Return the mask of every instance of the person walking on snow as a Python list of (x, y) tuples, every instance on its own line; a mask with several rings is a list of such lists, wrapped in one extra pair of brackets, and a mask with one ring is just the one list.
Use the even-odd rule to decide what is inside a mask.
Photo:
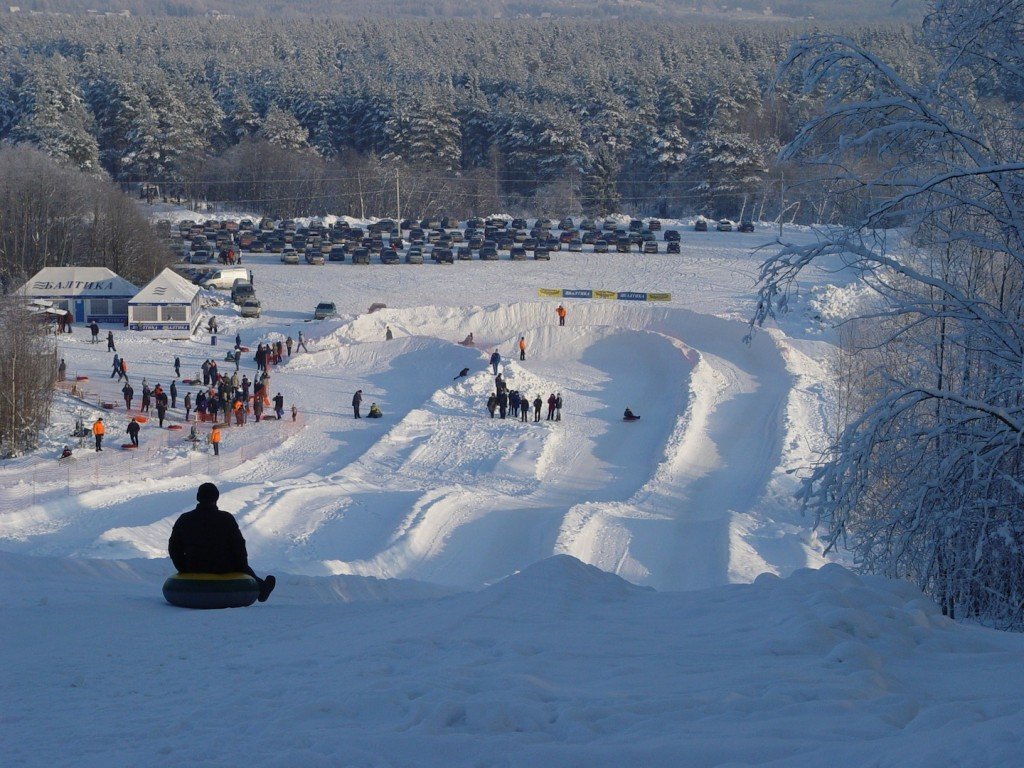
[(559, 321), (559, 326), (564, 326), (567, 312), (566, 308), (561, 304), (559, 304), (555, 311)]
[(126, 382), (122, 390), (123, 395), (126, 407), (126, 410), (131, 410), (134, 393), (134, 391), (130, 384)]
[(276, 579), (272, 574), (263, 579), (258, 577), (248, 563), (245, 541), (234, 517), (229, 512), (218, 510), (219, 489), (212, 483), (202, 483), (196, 494), (197, 507), (180, 515), (174, 524), (168, 543), (169, 555), (178, 573), (247, 573), (255, 579), (259, 590), (258, 601), (265, 602), (276, 586)]
[(108, 352), (116, 352), (116, 348), (112, 331), (108, 331), (107, 340)]
[(242, 345), (241, 341), (240, 334), (236, 333), (235, 342), (235, 348), (240, 348)]
[(534, 422), (540, 422), (541, 413), (543, 402), (540, 395), (538, 395), (533, 402), (534, 410)]
[(65, 360), (61, 357), (60, 363), (58, 367), (58, 381), (65, 381), (66, 377), (66, 364)]
[(144, 383), (142, 393), (142, 399), (140, 408), (140, 412), (149, 413), (151, 402), (151, 391), (148, 385)]
[(219, 456), (219, 448), (221, 440), (221, 432), (219, 426), (215, 425), (211, 428), (210, 441), (213, 448), (215, 456)]
[(172, 381), (170, 385), (169, 391), (171, 400), (170, 406), (172, 409), (176, 409), (176, 402), (178, 391), (176, 385), (176, 381)]
[(285, 342), (287, 350), (288, 357), (291, 357), (292, 353), (292, 349), (294, 342), (291, 336), (289, 335)]
[(201, 368), (203, 375), (203, 382), (204, 386), (209, 385), (210, 381), (210, 362), (207, 358), (202, 364)]
[(300, 348), (304, 351), (308, 352), (305, 341), (302, 331), (299, 331), (298, 334), (297, 349)]
[(500, 417), (502, 419), (506, 419), (509, 398), (508, 397), (507, 391), (503, 390), (497, 395), (497, 400)]
[(158, 419), (158, 424), (161, 429), (166, 415), (167, 405), (167, 395), (162, 392), (156, 396), (156, 408)]
[(491, 418), (493, 419), (497, 405), (497, 398), (495, 394), (491, 394), (487, 401), (486, 406)]
[(121, 374), (118, 378), (119, 382), (122, 377), (123, 377), (127, 384), (128, 378), (127, 374), (128, 366), (125, 358), (121, 358), (120, 364), (120, 368)]
[(522, 335), (518, 343), (518, 347), (520, 352), (520, 360), (523, 361), (525, 360), (526, 344), (525, 339)]
[(547, 420), (554, 420), (556, 404), (556, 397), (554, 393), (551, 393), (547, 401), (548, 409)]
[(105, 432), (105, 428), (102, 417), (99, 417), (94, 423), (92, 427), (92, 432), (95, 442), (95, 451), (102, 451), (102, 442)]
[(393, 339), (393, 334), (389, 326), (386, 326), (386, 330), (385, 339), (389, 341)]
[(520, 394), (520, 416), (522, 422), (527, 422), (530, 411), (530, 401), (528, 395), (524, 394)]
[(284, 409), (284, 398), (279, 391), (273, 399), (276, 414), (279, 421), (283, 419)]
[(116, 352), (115, 352), (113, 360), (113, 365), (112, 372), (110, 378), (113, 378), (120, 375), (120, 359)]
[(560, 392), (556, 393), (555, 410), (555, 421), (561, 421), (561, 415), (562, 405), (563, 401)]
[(500, 353), (495, 348), (490, 358), (490, 363), (492, 367), (494, 375), (497, 375), (498, 371), (498, 367), (500, 363), (501, 359)]
[(126, 429), (131, 441), (132, 445), (139, 448), (139, 441), (138, 437), (140, 429), (140, 425), (133, 416)]
[(361, 418), (360, 413), (360, 407), (362, 400), (362, 389), (357, 390), (352, 399), (352, 404), (354, 411), (354, 418)]
[(183, 403), (185, 411), (185, 421), (188, 422), (192, 408), (191, 393), (187, 392), (184, 399)]
[(176, 356), (174, 362), (175, 378), (180, 378), (180, 358)]
[(291, 414), (292, 420), (294, 423), (297, 419), (297, 412), (298, 414), (297, 406), (293, 404), (291, 408)]
[(95, 320), (90, 324), (91, 338), (91, 343), (98, 343), (99, 339), (99, 328), (98, 324)]

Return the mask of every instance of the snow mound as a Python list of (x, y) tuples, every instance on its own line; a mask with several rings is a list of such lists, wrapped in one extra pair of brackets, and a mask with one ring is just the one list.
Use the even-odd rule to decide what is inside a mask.
[(481, 608), (500, 608), (503, 613), (536, 614), (569, 613), (576, 609), (626, 601), (636, 596), (654, 593), (650, 587), (639, 587), (613, 574), (568, 555), (555, 555), (528, 566), (497, 583), (462, 599)]

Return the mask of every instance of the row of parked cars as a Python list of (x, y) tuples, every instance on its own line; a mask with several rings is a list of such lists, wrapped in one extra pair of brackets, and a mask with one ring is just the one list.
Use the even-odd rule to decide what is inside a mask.
[[(556, 222), (548, 218), (471, 218), (463, 223), (449, 217), (429, 217), (418, 221), (382, 219), (366, 227), (354, 226), (342, 220), (330, 225), (315, 220), (305, 226), (294, 220), (246, 219), (231, 221), (181, 222), (178, 227), (180, 237), (186, 240), (185, 259), (199, 265), (214, 259), (231, 264), (245, 251), (252, 253), (266, 252), (280, 254), (281, 263), (323, 265), (328, 261), (367, 264), (374, 260), (387, 264), (399, 263), (422, 264), (428, 257), (438, 263), (453, 263), (457, 260), (498, 260), (504, 252), (510, 260), (550, 260), (552, 251), (582, 252), (588, 244), (596, 252), (680, 253), (678, 230), (663, 230), (659, 219), (605, 219), (602, 223), (586, 217), (578, 222), (568, 216)], [(725, 218), (716, 222), (698, 217), (693, 229), (706, 232), (710, 225), (721, 231), (753, 231), (753, 223), (746, 221), (736, 225)]]

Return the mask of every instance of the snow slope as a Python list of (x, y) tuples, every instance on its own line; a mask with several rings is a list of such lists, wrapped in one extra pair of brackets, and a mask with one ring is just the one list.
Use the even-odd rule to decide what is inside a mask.
[[(858, 576), (823, 560), (811, 529), (790, 500), (799, 471), (825, 443), (830, 416), (827, 318), (857, 299), (840, 273), (822, 272), (804, 283), (782, 322), (743, 344), (761, 235), (683, 232), (682, 256), (554, 253), (551, 263), (459, 263), (449, 266), (283, 266), (268, 256), (246, 258), (265, 308), (262, 319), (241, 319), (226, 302), (215, 307), (221, 343), (157, 341), (115, 330), (138, 392), (142, 377), (167, 385), (175, 355), (191, 373), (238, 332), (247, 345), (305, 334), (310, 346), (273, 371), (270, 387), (299, 408), (299, 420), (227, 428), (221, 458), (190, 450), (181, 433), (145, 425), (136, 453), (116, 451), (127, 414), (98, 404), (119, 401), (105, 345), (91, 345), (80, 328), (60, 341), (71, 375), (87, 376), (81, 395), (61, 394), (42, 451), (0, 464), (0, 765), (9, 766), (828, 766), (1001, 766), (1019, 763), (1023, 638), (950, 622), (909, 585)], [(221, 507), (237, 513), (257, 571), (277, 573), (280, 584), (268, 603), (241, 611), (189, 612), (167, 606), (160, 597), (169, 528), (207, 478), (221, 486)], [(561, 422), (489, 419), (484, 404), (495, 383), (486, 359), (498, 348), (508, 385), (533, 397), (560, 391), (566, 401)], [(573, 300), (565, 328), (555, 325), (554, 301), (537, 298), (540, 287), (673, 292), (667, 304)], [(77, 416), (89, 421), (102, 412), (110, 424), (109, 452), (80, 449), (70, 465), (53, 461)], [(349, 403), (356, 388), (385, 411), (380, 421), (353, 420)], [(312, 308), (320, 299), (337, 301), (342, 317), (311, 323)], [(525, 361), (512, 353), (521, 334), (529, 342)], [(626, 405), (643, 415), (638, 423), (620, 421)], [(470, 331), (479, 344), (473, 350), (456, 344)], [(389, 308), (365, 315), (373, 301)]]

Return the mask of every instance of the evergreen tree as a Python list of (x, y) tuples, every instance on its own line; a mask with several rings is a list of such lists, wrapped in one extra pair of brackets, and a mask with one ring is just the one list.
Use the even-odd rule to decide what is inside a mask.
[(305, 149), (309, 147), (309, 133), (293, 115), (274, 105), (268, 111), (263, 123), (258, 132), (259, 137), (275, 145), (292, 150)]

